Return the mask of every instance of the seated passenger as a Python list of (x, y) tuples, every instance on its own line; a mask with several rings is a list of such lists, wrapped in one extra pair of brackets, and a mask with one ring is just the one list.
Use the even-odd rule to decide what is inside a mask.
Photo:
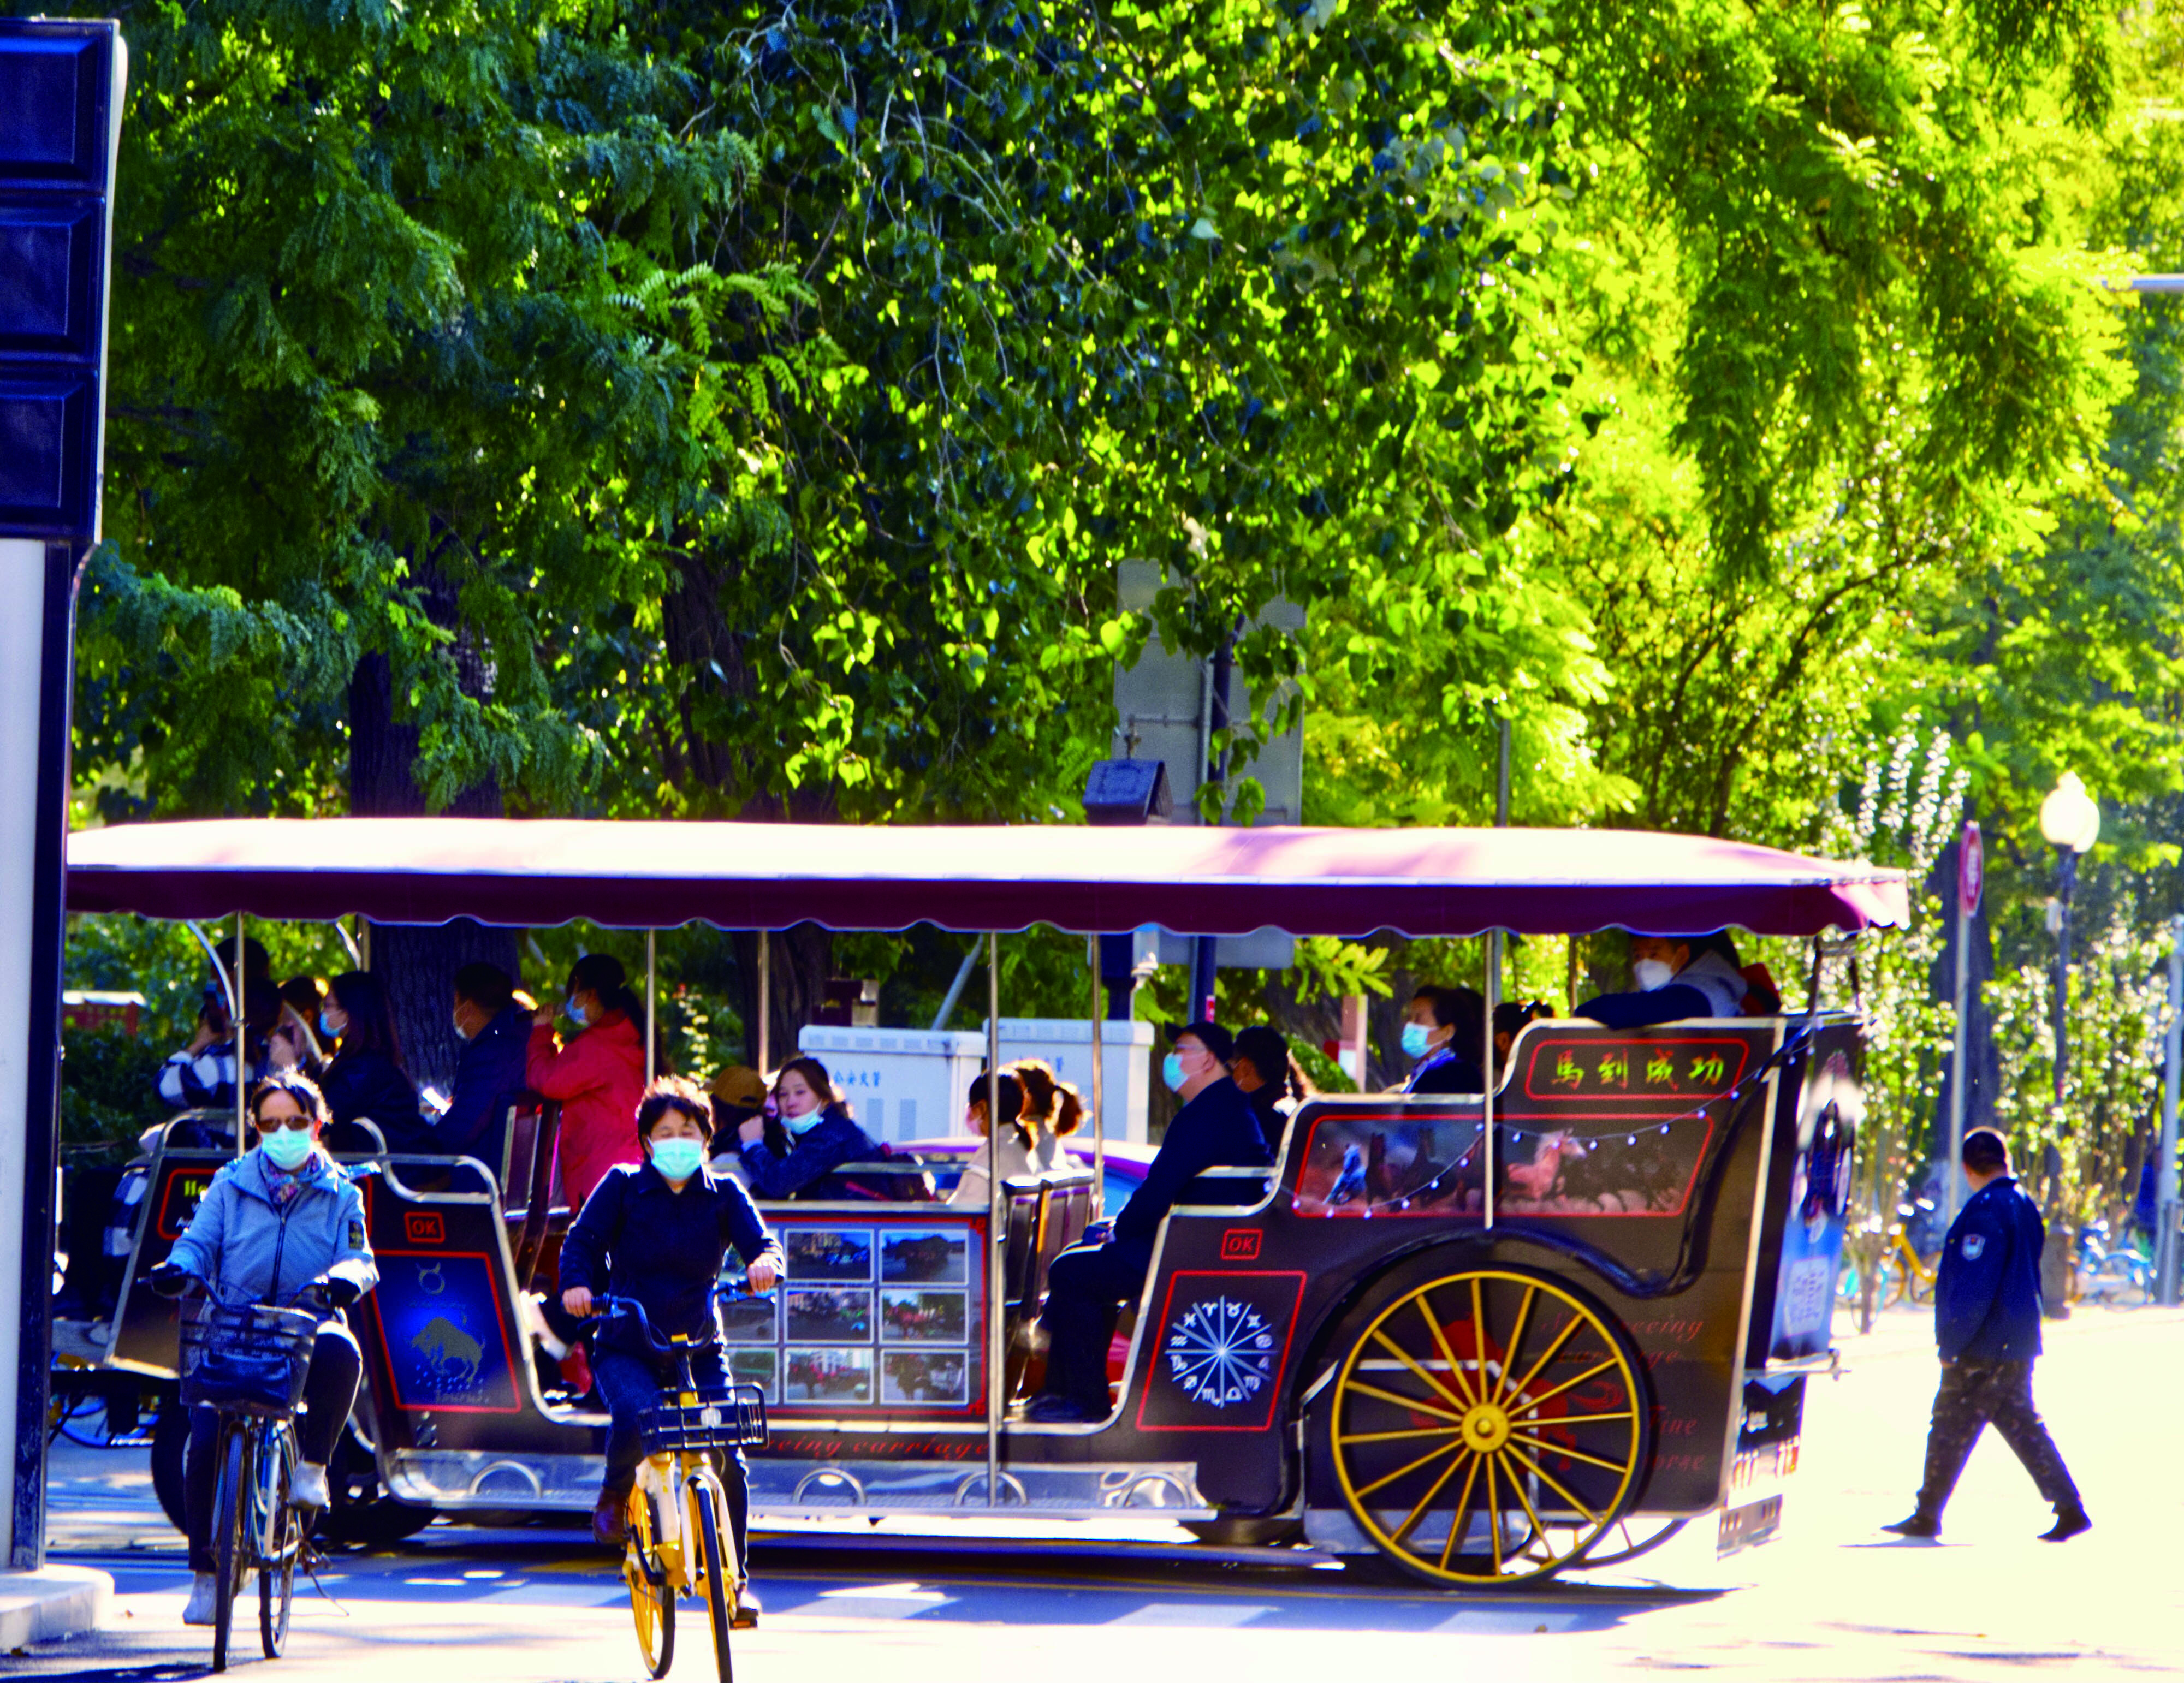
[(460, 967), (453, 980), (453, 1021), (460, 1040), (452, 1095), (435, 1129), (439, 1152), (473, 1156), (499, 1172), (505, 1140), (507, 1112), (512, 1101), (526, 1089), (527, 1048), (532, 1026), (530, 1012), (515, 1000), (513, 982), (498, 966), (480, 962)]
[(1478, 1063), (1485, 1037), (1485, 1002), (1482, 995), (1468, 987), (1421, 986), (1412, 997), (1401, 1035), (1403, 1052), (1416, 1062), (1402, 1090), (1407, 1094), (1480, 1095), (1485, 1084)]
[(813, 1057), (800, 1056), (785, 1064), (777, 1078), (773, 1094), (777, 1122), (759, 1116), (744, 1120), (738, 1130), (741, 1170), (755, 1197), (767, 1200), (842, 1201), (871, 1196), (871, 1190), (834, 1173), (843, 1164), (876, 1162), (886, 1154), (855, 1122), (847, 1106), (838, 1097), (824, 1065)]
[(1750, 984), (1739, 967), (1733, 943), (1725, 931), (1699, 937), (1633, 935), (1630, 945), (1635, 992), (1602, 995), (1578, 1006), (1576, 1014), (1620, 1029), (1691, 1018), (1724, 1017), (1741, 1016)]
[(1270, 1025), (1254, 1025), (1244, 1029), (1236, 1036), (1230, 1076), (1251, 1106), (1269, 1152), (1269, 1161), (1279, 1161), (1290, 1117), (1280, 1106), (1290, 1095), (1290, 1058), (1287, 1039)]
[[(691, 1082), (670, 1076), (653, 1082), (637, 1109), (633, 1134), (644, 1162), (609, 1168), (566, 1234), (560, 1257), (561, 1307), (572, 1317), (587, 1318), (601, 1292), (633, 1299), (642, 1306), (655, 1335), (704, 1339), (690, 1365), (702, 1394), (724, 1391), (727, 1385), (710, 1293), (731, 1248), (741, 1257), (750, 1291), (770, 1292), (783, 1272), (783, 1253), (748, 1195), (731, 1177), (712, 1175), (704, 1165), (713, 1122), (706, 1096)], [(592, 1360), (596, 1385), (612, 1418), (605, 1450), (606, 1472), (593, 1517), (594, 1535), (604, 1544), (618, 1547), (624, 1539), (627, 1503), (643, 1452), (638, 1424), (674, 1371), (657, 1365), (633, 1322), (604, 1329)], [(747, 1563), (748, 1495), (742, 1455), (720, 1457), (738, 1558)]]
[(1535, 1020), (1551, 1019), (1554, 1014), (1552, 1006), (1545, 1000), (1521, 1001), (1504, 1000), (1496, 1006), (1494, 1015), (1495, 1065), (1497, 1074), (1507, 1070), (1513, 1042), (1524, 1026)]
[[(1110, 1412), (1106, 1357), (1119, 1301), (1141, 1290), (1162, 1222), (1188, 1186), (1206, 1169), (1217, 1167), (1264, 1167), (1272, 1158), (1251, 1106), (1228, 1074), (1227, 1064), (1234, 1049), (1230, 1034), (1216, 1023), (1173, 1024), (1168, 1032), (1175, 1047), (1164, 1063), (1163, 1078), (1185, 1101), (1171, 1123), (1145, 1179), (1117, 1217), (1109, 1241), (1072, 1247), (1056, 1257), (1050, 1268), (1050, 1290), (1040, 1323), (1049, 1337), (1049, 1350), (1044, 1388), (1028, 1407), (1027, 1418), (1043, 1423), (1100, 1421)], [(1263, 1195), (1256, 1184), (1248, 1190), (1248, 1202)]]
[[(207, 984), (193, 1034), (187, 1046), (170, 1055), (155, 1073), (155, 1089), (160, 1101), (172, 1110), (218, 1109), (232, 1114), (236, 1105), (237, 1034), (218, 980)], [(247, 1085), (253, 1086), (272, 1071), (274, 1062), (266, 1036), (280, 1019), (281, 995), (269, 981), (246, 981), (245, 1045), (251, 1067), (244, 1074)]]
[(335, 1048), (318, 1078), (333, 1121), (328, 1131), (328, 1148), (338, 1154), (359, 1154), (375, 1149), (369, 1135), (354, 1125), (361, 1117), (376, 1125), (393, 1153), (430, 1153), (436, 1150), (432, 1132), (422, 1118), (416, 1086), (407, 1073), (388, 997), (379, 978), (366, 972), (349, 972), (332, 979), (318, 1024), (324, 1042)]
[(554, 1008), (543, 1006), (534, 1015), (526, 1059), (526, 1079), (530, 1089), (562, 1106), (556, 1151), (564, 1192), (571, 1208), (580, 1208), (610, 1168), (641, 1160), (628, 1123), (644, 1091), (644, 1051), (639, 1023), (644, 1007), (627, 987), (622, 963), (607, 953), (592, 953), (577, 960), (568, 978), (565, 1010), (579, 1028), (565, 1044), (554, 1034)]
[(1061, 1080), (1049, 1065), (1039, 1059), (1024, 1059), (1011, 1067), (1024, 1091), (1023, 1124), (1034, 1136), (1028, 1148), (1033, 1168), (1039, 1171), (1072, 1167), (1072, 1161), (1062, 1146), (1061, 1140), (1078, 1131), (1084, 1117), (1084, 1099), (1073, 1084)]
[[(1004, 1070), (999, 1079), (999, 1109), (1001, 1131), (993, 1147), (1002, 1181), (1034, 1173), (1045, 1166), (1036, 1161), (1035, 1148), (1042, 1140), (1039, 1129), (1024, 1117), (1025, 1087), (1014, 1070)], [(946, 1202), (958, 1207), (985, 1207), (991, 1199), (988, 1150), (983, 1145), (967, 1155), (961, 1176)], [(989, 1100), (994, 1084), (983, 1072), (972, 1081), (964, 1121), (966, 1129), (983, 1141), (989, 1138), (991, 1129)]]
[(714, 1117), (713, 1141), (716, 1156), (732, 1156), (737, 1149), (738, 1132), (745, 1121), (762, 1117), (770, 1095), (763, 1076), (755, 1069), (740, 1063), (725, 1066), (716, 1073), (708, 1089)]

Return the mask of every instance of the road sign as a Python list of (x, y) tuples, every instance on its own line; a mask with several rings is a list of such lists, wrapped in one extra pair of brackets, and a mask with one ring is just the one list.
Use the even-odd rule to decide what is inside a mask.
[(1984, 874), (1983, 844), (1981, 831), (1976, 822), (1966, 822), (1960, 840), (1958, 884), (1959, 905), (1967, 917), (1977, 913), (1983, 894)]

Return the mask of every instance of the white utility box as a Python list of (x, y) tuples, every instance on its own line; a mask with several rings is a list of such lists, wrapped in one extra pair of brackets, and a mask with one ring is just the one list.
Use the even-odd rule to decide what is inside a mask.
[(933, 1031), (812, 1025), (800, 1029), (798, 1050), (825, 1064), (835, 1087), (866, 1132), (876, 1140), (892, 1144), (962, 1134), (970, 1083), (983, 1069), (986, 1043), (983, 1034), (965, 1031)]
[[(1143, 1143), (1147, 1140), (1150, 1089), (1156, 1025), (1142, 1020), (1103, 1021), (1101, 1106), (1106, 1140)], [(1088, 1019), (1000, 1019), (1000, 1050), (1004, 1065), (1022, 1059), (1040, 1059), (1053, 1067), (1060, 1078), (1077, 1088), (1089, 1112), (1080, 1134), (1089, 1135), (1091, 1126), (1091, 1025)]]

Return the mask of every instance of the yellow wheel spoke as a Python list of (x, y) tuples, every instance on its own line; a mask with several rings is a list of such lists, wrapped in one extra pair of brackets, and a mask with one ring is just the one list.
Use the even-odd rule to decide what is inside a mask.
[[(1539, 1429), (1552, 1425), (1557, 1426), (1634, 1420), (1635, 1416), (1632, 1410), (1602, 1413), (1520, 1418), (1512, 1423), (1518, 1428)], [(1536, 1417), (1535, 1405), (1527, 1405), (1527, 1410), (1513, 1410), (1512, 1413), (1527, 1413)]]
[(1346, 1445), (1414, 1440), (1421, 1437), (1452, 1435), (1461, 1430), (1460, 1427), (1451, 1425), (1387, 1431), (1361, 1433), (1339, 1435), (1336, 1441), (1339, 1445)]
[[(1393, 1535), (1393, 1541), (1400, 1546), (1423, 1518), (1429, 1504), (1454, 1474), (1458, 1467), (1464, 1464), (1463, 1457), (1460, 1457), (1451, 1462), (1411, 1512), (1402, 1524)], [(1467, 1449), (1465, 1455), (1473, 1455)]]
[(1405, 1367), (1424, 1381), (1451, 1407), (1462, 1410), (1470, 1406), (1466, 1398), (1458, 1396), (1377, 1327), (1371, 1333), (1373, 1339), (1398, 1358)]
[(1584, 1515), (1589, 1524), (1597, 1525), (1602, 1518), (1576, 1498), (1521, 1450), (1512, 1445), (1507, 1452), (1515, 1457), (1575, 1511)]
[(1394, 1472), (1357, 1490), (1357, 1496), (1362, 1499), (1428, 1464), (1433, 1460), (1464, 1448), (1461, 1442), (1451, 1442), (1434, 1450)]
[[(1477, 1362), (1479, 1393), (1482, 1397), (1488, 1394), (1490, 1378), (1488, 1368), (1488, 1342), (1487, 1328), (1484, 1313), (1481, 1282), (1479, 1275), (1474, 1274), (1470, 1279), (1474, 1352)], [(1505, 1357), (1501, 1376), (1491, 1382), (1498, 1388), (1500, 1382), (1507, 1378), (1507, 1361)]]
[[(1428, 1294), (1422, 1291), (1417, 1299), (1422, 1317), (1425, 1321), (1433, 1340), (1447, 1366), (1455, 1382), (1464, 1392), (1466, 1402), (1474, 1404), (1480, 1399), (1464, 1376), (1462, 1366), (1447, 1341), (1445, 1333), (1431, 1310)], [(1483, 1359), (1479, 1366), (1479, 1379), (1483, 1389), (1485, 1377)]]
[(1618, 1358), (1612, 1356), (1553, 1389), (1526, 1400), (1527, 1412), (1535, 1411), (1544, 1403), (1583, 1383), (1587, 1379), (1618, 1364)]
[(1630, 1471), (1630, 1462), (1618, 1463), (1520, 1434), (1513, 1432), (1510, 1441), (1525, 1445), (1538, 1453), (1555, 1455), (1578, 1461), (1621, 1474)]
[(1486, 1458), (1486, 1513), (1494, 1571), (1497, 1577), (1502, 1573), (1503, 1563), (1500, 1536), (1500, 1517), (1499, 1504), (1496, 1491), (1496, 1457), (1490, 1456)]
[(1552, 1545), (1547, 1542), (1546, 1527), (1530, 1502), (1520, 1479), (1505, 1473), (1508, 1484), (1523, 1506), (1533, 1529), (1535, 1539), (1540, 1546), (1547, 1550), (1549, 1559), (1552, 1558)]
[(1511, 1388), (1511, 1396), (1519, 1396), (1525, 1392), (1532, 1383), (1544, 1369), (1582, 1322), (1574, 1318), (1556, 1337), (1541, 1357), (1525, 1374), (1524, 1378)]
[(1485, 1457), (1474, 1457), (1471, 1461), (1459, 1501), (1451, 1518), (1450, 1531), (1443, 1546), (1438, 1563), (1440, 1570), (1446, 1572), (1455, 1545), (1465, 1529), (1465, 1522), (1479, 1470), (1485, 1461)]
[(1510, 1394), (1507, 1387), (1514, 1363), (1518, 1359), (1531, 1311), (1538, 1292), (1537, 1286), (1528, 1285), (1506, 1352), (1501, 1377), (1490, 1400), (1499, 1402)]
[(1389, 1402), (1461, 1425), (1462, 1416), (1419, 1398), (1407, 1396), (1384, 1390), (1360, 1381), (1353, 1380), (1346, 1387), (1349, 1392)]

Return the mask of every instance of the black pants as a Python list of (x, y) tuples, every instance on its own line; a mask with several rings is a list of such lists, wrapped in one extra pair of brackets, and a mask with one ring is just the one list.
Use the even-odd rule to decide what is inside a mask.
[(1060, 1253), (1050, 1267), (1048, 1297), (1039, 1322), (1050, 1339), (1044, 1390), (1068, 1399), (1089, 1418), (1105, 1419), (1110, 1410), (1106, 1355), (1114, 1334), (1118, 1304), (1141, 1291), (1150, 1260), (1150, 1244), (1142, 1240), (1116, 1240), (1103, 1246), (1080, 1246)]
[[(361, 1373), (361, 1355), (352, 1335), (339, 1323), (330, 1323), (320, 1329), (314, 1345), (304, 1389), (304, 1411), (296, 1423), (301, 1461), (325, 1465), (354, 1405)], [(216, 1569), (211, 1543), (214, 1497), (220, 1469), (214, 1463), (218, 1443), (219, 1414), (209, 1407), (192, 1408), (185, 1462), (185, 1498), (191, 1570), (208, 1572)]]
[[(638, 1423), (644, 1413), (660, 1402), (664, 1381), (669, 1379), (642, 1357), (620, 1351), (595, 1350), (592, 1357), (594, 1381), (611, 1418), (605, 1452), (605, 1491), (626, 1496), (644, 1453)], [(745, 1464), (740, 1452), (717, 1452), (713, 1459), (727, 1498), (737, 1555), (749, 1573), (748, 1533), (749, 1501)], [(726, 1396), (728, 1383), (718, 1346), (696, 1351), (691, 1357), (692, 1374), (701, 1397)]]
[(1944, 1368), (1932, 1413), (1924, 1483), (1917, 1502), (1920, 1513), (1939, 1519), (1982, 1429), (1991, 1422), (2032, 1477), (2042, 1496), (2059, 1512), (2080, 1507), (2080, 1495), (2032, 1400), (2031, 1362), (1981, 1362), (1961, 1359)]

